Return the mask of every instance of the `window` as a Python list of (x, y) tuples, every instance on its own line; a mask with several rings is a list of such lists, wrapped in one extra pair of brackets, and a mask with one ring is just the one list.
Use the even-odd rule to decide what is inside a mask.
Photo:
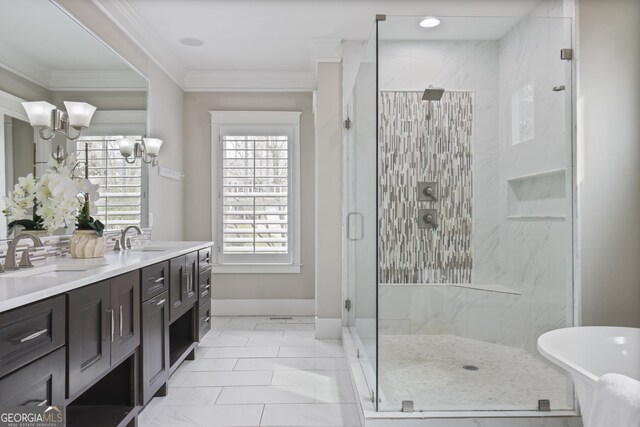
[[(82, 136), (76, 142), (76, 149), (78, 161), (85, 162), (85, 143), (87, 144), (89, 163), (89, 177), (92, 182), (100, 185), (100, 198), (97, 202), (98, 212), (91, 214), (104, 223), (106, 229), (121, 229), (128, 225), (144, 226), (143, 204), (144, 198), (143, 183), (145, 178), (143, 164), (139, 158), (132, 164), (127, 163), (118, 150), (117, 140), (125, 136)], [(142, 137), (136, 136), (137, 141)]]
[(218, 251), (214, 257), (214, 272), (299, 272), (299, 112), (212, 112), (212, 138), (213, 190), (213, 238)]

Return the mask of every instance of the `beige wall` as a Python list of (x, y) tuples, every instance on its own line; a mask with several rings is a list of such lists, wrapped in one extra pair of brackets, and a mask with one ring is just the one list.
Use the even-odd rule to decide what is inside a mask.
[(616, 325), (640, 327), (640, 77), (638, 73), (640, 69), (640, 2), (636, 0), (578, 0), (578, 81), (578, 166), (577, 179), (579, 199), (579, 273), (581, 281), (582, 321), (583, 325)]
[(50, 100), (51, 92), (45, 88), (21, 77), (7, 70), (0, 68), (0, 91), (3, 91), (28, 101)]
[(312, 93), (306, 92), (270, 93), (218, 92), (186, 92), (185, 97), (184, 120), (185, 124), (185, 203), (186, 207), (184, 220), (185, 238), (191, 240), (211, 240), (211, 206), (212, 202), (211, 175), (211, 118), (209, 112), (213, 110), (286, 111), (301, 111), (301, 139), (300, 144), (301, 168), (301, 272), (297, 274), (215, 274), (214, 299), (312, 299), (314, 295), (314, 161), (314, 120), (312, 112)]
[(147, 91), (52, 91), (51, 102), (60, 108), (64, 108), (64, 101), (86, 102), (96, 107), (99, 111), (112, 110), (146, 110), (147, 106)]
[[(66, 10), (131, 65), (147, 78), (149, 86), (147, 135), (165, 140), (159, 159), (161, 165), (183, 173), (183, 91), (135, 44), (90, 1), (62, 0), (54, 1)], [(149, 172), (149, 212), (153, 219), (153, 240), (183, 240), (184, 183), (159, 176), (156, 167)]]
[(317, 71), (316, 114), (316, 148), (315, 152), (316, 202), (316, 265), (323, 267), (316, 270), (316, 314), (318, 319), (341, 319), (342, 311), (342, 183), (342, 158), (341, 67), (339, 63), (319, 63)]

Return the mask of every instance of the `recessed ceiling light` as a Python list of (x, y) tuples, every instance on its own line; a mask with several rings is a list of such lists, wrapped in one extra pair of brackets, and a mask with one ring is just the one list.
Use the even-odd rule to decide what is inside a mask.
[(424, 28), (432, 28), (437, 26), (440, 24), (440, 20), (438, 18), (434, 17), (426, 17), (420, 22), (420, 26)]
[(180, 43), (186, 46), (193, 47), (195, 47), (202, 46), (204, 43), (201, 39), (189, 37), (187, 37), (179, 40)]

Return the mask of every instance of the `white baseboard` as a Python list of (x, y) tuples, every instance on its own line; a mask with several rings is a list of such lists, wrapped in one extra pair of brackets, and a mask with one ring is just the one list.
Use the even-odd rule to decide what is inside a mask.
[(341, 338), (342, 328), (342, 318), (315, 318), (315, 339), (337, 339)]
[(304, 315), (311, 316), (315, 314), (315, 299), (212, 299), (212, 314), (215, 316), (253, 316), (284, 315)]

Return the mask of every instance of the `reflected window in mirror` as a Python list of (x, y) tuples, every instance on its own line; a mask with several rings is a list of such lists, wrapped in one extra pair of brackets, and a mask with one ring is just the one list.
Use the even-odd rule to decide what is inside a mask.
[(120, 153), (117, 142), (121, 138), (130, 137), (138, 141), (142, 140), (140, 135), (109, 135), (107, 136), (81, 136), (75, 143), (78, 162), (85, 162), (85, 144), (87, 144), (89, 179), (95, 184), (99, 184), (100, 198), (96, 201), (97, 212), (92, 212), (92, 215), (104, 223), (107, 229), (118, 230), (130, 225), (147, 226), (147, 206), (146, 199), (147, 177), (147, 167), (139, 158), (132, 164), (126, 162), (124, 157)]

